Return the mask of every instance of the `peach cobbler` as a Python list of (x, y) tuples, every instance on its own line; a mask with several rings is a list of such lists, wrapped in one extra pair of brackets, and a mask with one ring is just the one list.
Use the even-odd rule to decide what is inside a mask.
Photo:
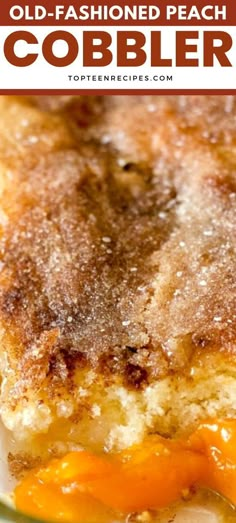
[[(20, 511), (43, 519), (81, 523), (143, 522), (160, 521), (218, 523), (236, 521), (236, 390), (236, 99), (231, 96), (86, 96), (5, 97), (0, 96), (0, 331), (1, 343), (0, 364), (1, 384), (0, 411), (3, 424), (8, 433), (8, 460), (10, 473), (17, 479), (13, 502)], [(193, 505), (200, 515), (190, 515)]]

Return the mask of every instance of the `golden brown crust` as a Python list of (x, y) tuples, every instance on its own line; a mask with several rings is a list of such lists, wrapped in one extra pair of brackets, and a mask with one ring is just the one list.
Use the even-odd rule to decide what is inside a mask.
[(168, 375), (188, 373), (192, 365), (208, 353), (221, 352), (231, 359), (235, 352), (236, 315), (235, 298), (236, 276), (235, 266), (236, 132), (236, 105), (233, 97), (81, 97), (24, 99), (0, 98), (1, 245), (0, 310), (2, 345), (7, 353), (12, 373), (4, 396), (14, 409), (19, 401), (27, 400), (29, 390), (44, 391), (50, 397), (73, 393), (75, 371), (79, 369), (92, 369), (108, 383), (117, 377), (130, 389), (138, 389)]

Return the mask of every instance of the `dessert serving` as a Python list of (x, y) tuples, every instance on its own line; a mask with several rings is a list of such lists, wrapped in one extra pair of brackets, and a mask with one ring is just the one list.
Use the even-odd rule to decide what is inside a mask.
[(205, 96), (5, 97), (0, 98), (1, 231), (0, 248), (1, 417), (7, 436), (8, 468), (17, 482), (12, 501), (20, 512), (43, 519), (81, 523), (111, 523), (115, 521), (163, 521), (211, 523), (236, 521), (236, 365), (235, 361), (236, 307), (236, 102), (233, 96)]

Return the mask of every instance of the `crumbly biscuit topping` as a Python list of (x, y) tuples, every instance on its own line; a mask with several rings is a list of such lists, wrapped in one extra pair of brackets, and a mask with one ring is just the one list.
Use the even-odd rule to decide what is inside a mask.
[(10, 408), (18, 416), (19, 402), (24, 406), (24, 426), (32, 422), (32, 413), (28, 404), (28, 399), (36, 398), (35, 431), (47, 431), (56, 410), (54, 400), (64, 400), (75, 423), (82, 415), (71, 406), (79, 387), (87, 389), (88, 371), (92, 373), (91, 381), (109, 386), (117, 382), (128, 391), (146, 391), (168, 377), (185, 375), (191, 377), (194, 367), (215, 354), (233, 363), (235, 348), (236, 315), (235, 298), (236, 278), (235, 273), (236, 125), (236, 106), (234, 97), (133, 97), (4, 98), (0, 98), (0, 174), (1, 202), (0, 225), (0, 308), (3, 384), (2, 388), (3, 414)]

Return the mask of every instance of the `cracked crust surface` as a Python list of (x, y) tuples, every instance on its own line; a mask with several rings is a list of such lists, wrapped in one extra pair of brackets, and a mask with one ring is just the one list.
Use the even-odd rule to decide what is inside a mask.
[(2, 386), (1, 409), (3, 422), (23, 443), (34, 437), (36, 455), (44, 437), (48, 439), (50, 452), (63, 451), (65, 443), (122, 447), (142, 438), (146, 432), (158, 431), (169, 436), (192, 427), (197, 420), (208, 415), (235, 415), (235, 334), (236, 328), (235, 277), (236, 123), (236, 106), (234, 97), (120, 97), (0, 97), (0, 199), (0, 318)]

